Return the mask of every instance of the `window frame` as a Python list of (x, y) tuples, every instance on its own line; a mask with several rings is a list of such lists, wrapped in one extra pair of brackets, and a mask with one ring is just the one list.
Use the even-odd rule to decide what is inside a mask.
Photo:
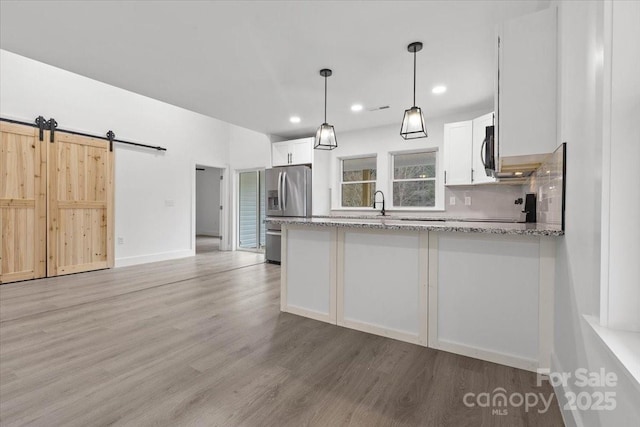
[[(389, 180), (389, 203), (390, 209), (410, 211), (441, 211), (443, 210), (438, 203), (441, 191), (440, 186), (440, 151), (438, 147), (427, 147), (418, 149), (397, 151), (389, 151), (389, 172), (388, 176)], [(396, 206), (394, 203), (394, 182), (411, 182), (414, 181), (434, 181), (434, 206)], [(435, 173), (434, 177), (430, 178), (395, 179), (394, 172), (395, 156), (399, 155), (416, 154), (422, 154), (424, 153), (433, 153), (435, 157)]]
[[(342, 205), (342, 194), (343, 184), (374, 183), (374, 191), (377, 191), (378, 187), (378, 178), (379, 174), (378, 159), (377, 153), (369, 153), (360, 155), (346, 156), (337, 158), (339, 174), (338, 179), (338, 210), (361, 210), (371, 208), (371, 206), (363, 206), (355, 207)], [(364, 159), (367, 158), (372, 158), (375, 160), (376, 168), (376, 180), (349, 181), (343, 181), (344, 174), (343, 173), (343, 165), (344, 160)]]

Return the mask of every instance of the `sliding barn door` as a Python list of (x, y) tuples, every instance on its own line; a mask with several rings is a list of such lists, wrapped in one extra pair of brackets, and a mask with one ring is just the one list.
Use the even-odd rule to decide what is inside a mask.
[(113, 248), (113, 153), (109, 151), (109, 145), (107, 141), (60, 132), (56, 132), (54, 143), (46, 142), (49, 148), (48, 165), (48, 260), (47, 264), (48, 276), (54, 276), (106, 268), (113, 266), (114, 253)]
[(37, 128), (5, 122), (0, 122), (0, 226), (2, 240), (0, 246), (0, 283), (44, 277), (46, 270), (46, 189), (45, 185), (46, 173), (46, 143), (39, 141)]

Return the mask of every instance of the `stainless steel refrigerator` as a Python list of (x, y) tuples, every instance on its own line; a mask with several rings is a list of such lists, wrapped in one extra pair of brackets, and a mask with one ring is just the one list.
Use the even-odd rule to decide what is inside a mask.
[[(266, 213), (268, 217), (310, 217), (312, 210), (312, 175), (310, 166), (296, 166), (278, 167), (266, 170), (265, 181)], [(266, 231), (266, 261), (278, 263), (281, 261), (281, 226), (268, 223)]]

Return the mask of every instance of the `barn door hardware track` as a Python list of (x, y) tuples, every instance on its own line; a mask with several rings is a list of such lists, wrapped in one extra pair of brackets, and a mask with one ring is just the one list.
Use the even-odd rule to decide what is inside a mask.
[(56, 120), (52, 118), (47, 120), (42, 116), (38, 116), (33, 123), (10, 119), (0, 117), (0, 121), (1, 121), (39, 128), (39, 137), (40, 141), (44, 141), (44, 130), (50, 130), (50, 142), (54, 143), (54, 132), (61, 132), (109, 141), (110, 145), (110, 151), (113, 151), (113, 144), (116, 143), (139, 147), (153, 149), (159, 151), (167, 151), (167, 149), (163, 147), (144, 144), (115, 139), (115, 133), (111, 130), (107, 131), (106, 136), (99, 136), (86, 133), (62, 129), (58, 129), (58, 124)]

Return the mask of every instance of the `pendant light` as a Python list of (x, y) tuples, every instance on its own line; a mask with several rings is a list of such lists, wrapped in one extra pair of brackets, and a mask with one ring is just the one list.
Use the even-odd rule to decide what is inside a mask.
[(405, 111), (401, 128), (400, 134), (405, 140), (428, 137), (424, 122), (424, 118), (421, 110), (422, 109), (416, 106), (416, 53), (422, 49), (423, 45), (421, 42), (413, 42), (406, 47), (410, 53), (413, 53), (414, 59), (414, 74), (413, 102), (413, 106)]
[(337, 141), (334, 128), (333, 126), (328, 124), (326, 119), (327, 103), (327, 77), (332, 76), (332, 70), (328, 69), (320, 69), (320, 74), (325, 80), (324, 114), (324, 121), (316, 132), (314, 149), (331, 150), (337, 148)]

